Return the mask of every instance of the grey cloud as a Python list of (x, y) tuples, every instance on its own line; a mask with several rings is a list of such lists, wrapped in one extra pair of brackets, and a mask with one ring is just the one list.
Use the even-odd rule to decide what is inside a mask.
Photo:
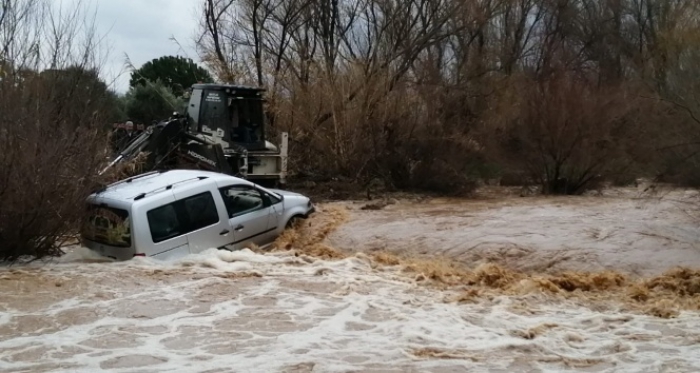
[[(114, 81), (114, 89), (121, 93), (127, 91), (130, 74), (125, 65), (126, 54), (136, 68), (144, 63), (164, 55), (182, 55), (198, 61), (194, 46), (194, 39), (196, 35), (199, 15), (197, 11), (200, 2), (193, 0), (95, 0), (89, 1), (91, 10), (96, 10), (96, 23), (100, 34), (106, 36), (105, 41), (109, 54), (102, 69), (104, 79), (110, 82)], [(174, 36), (181, 45), (169, 39)]]

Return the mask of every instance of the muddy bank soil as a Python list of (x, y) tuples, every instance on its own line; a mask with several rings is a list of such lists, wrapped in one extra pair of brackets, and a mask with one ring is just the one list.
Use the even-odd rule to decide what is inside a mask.
[(330, 202), (326, 206), (345, 206), (349, 211), (351, 218), (328, 238), (328, 245), (349, 252), (387, 251), (401, 255), (445, 256), (471, 266), (486, 262), (493, 262), (511, 269), (529, 272), (554, 272), (566, 270), (590, 271), (615, 270), (641, 276), (654, 276), (676, 266), (700, 267), (700, 199), (697, 192), (685, 190), (659, 190), (652, 194), (634, 188), (609, 190), (600, 195), (565, 197), (520, 196), (505, 189), (492, 188), (475, 199), (427, 198), (402, 198), (389, 200)]

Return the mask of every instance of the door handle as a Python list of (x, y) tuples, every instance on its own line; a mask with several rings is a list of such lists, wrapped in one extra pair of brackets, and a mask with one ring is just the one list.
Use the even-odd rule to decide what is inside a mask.
[(234, 231), (240, 231), (244, 229), (244, 226), (243, 225), (239, 225), (235, 227)]
[(221, 236), (228, 234), (229, 232), (230, 231), (226, 229), (222, 231), (221, 230), (220, 235), (223, 235)]

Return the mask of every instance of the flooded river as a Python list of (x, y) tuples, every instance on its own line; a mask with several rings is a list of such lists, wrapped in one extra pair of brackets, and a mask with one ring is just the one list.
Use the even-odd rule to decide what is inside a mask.
[[(285, 250), (264, 253), (248, 250), (233, 252), (212, 250), (168, 263), (139, 257), (125, 263), (101, 262), (79, 247), (55, 262), (0, 268), (0, 372), (568, 372), (700, 372), (700, 273), (687, 269), (652, 279), (675, 265), (700, 263), (696, 234), (691, 219), (671, 212), (675, 205), (639, 208), (636, 201), (613, 200), (605, 208), (586, 199), (570, 205), (555, 199), (548, 204), (529, 208), (522, 202), (502, 203), (437, 201), (394, 205), (372, 212), (348, 205), (346, 216), (321, 207), (319, 216), (333, 216), (335, 224), (308, 227), (303, 239), (290, 239)], [(565, 258), (549, 266), (532, 266), (549, 258)], [(622, 271), (588, 274), (584, 270), (615, 270)], [(469, 270), (456, 266), (473, 262)], [(574, 272), (555, 275), (557, 269)], [(323, 245), (330, 242), (341, 250)], [(559, 253), (564, 245), (568, 255)]]
[(167, 264), (140, 258), (127, 263), (56, 263), (39, 268), (0, 271), (0, 372), (92, 372), (103, 370), (118, 372), (552, 372), (571, 371), (602, 372), (700, 372), (700, 316), (695, 312), (682, 311), (676, 318), (669, 319), (618, 310), (615, 304), (588, 308), (573, 300), (553, 300), (541, 294), (505, 295), (478, 298), (470, 302), (450, 301), (455, 292), (423, 286), (394, 266), (380, 267), (363, 255), (329, 262), (288, 252), (262, 255), (247, 250), (233, 253), (212, 251)]

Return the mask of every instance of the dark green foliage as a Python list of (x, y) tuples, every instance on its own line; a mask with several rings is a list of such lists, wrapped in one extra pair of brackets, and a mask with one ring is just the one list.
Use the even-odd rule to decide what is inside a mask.
[(163, 56), (146, 63), (140, 68), (132, 73), (130, 83), (131, 87), (146, 85), (148, 81), (153, 82), (159, 80), (172, 91), (176, 97), (182, 96), (184, 92), (194, 84), (199, 82), (206, 83), (212, 83), (213, 79), (207, 70), (199, 66), (190, 59), (178, 56)]
[(142, 85), (138, 85), (130, 89), (124, 98), (126, 105), (126, 111), (129, 118), (136, 123), (142, 123), (149, 126), (153, 120), (158, 121), (166, 119), (175, 111), (181, 111), (182, 107), (181, 101), (177, 99), (171, 90), (164, 84), (158, 81)]

